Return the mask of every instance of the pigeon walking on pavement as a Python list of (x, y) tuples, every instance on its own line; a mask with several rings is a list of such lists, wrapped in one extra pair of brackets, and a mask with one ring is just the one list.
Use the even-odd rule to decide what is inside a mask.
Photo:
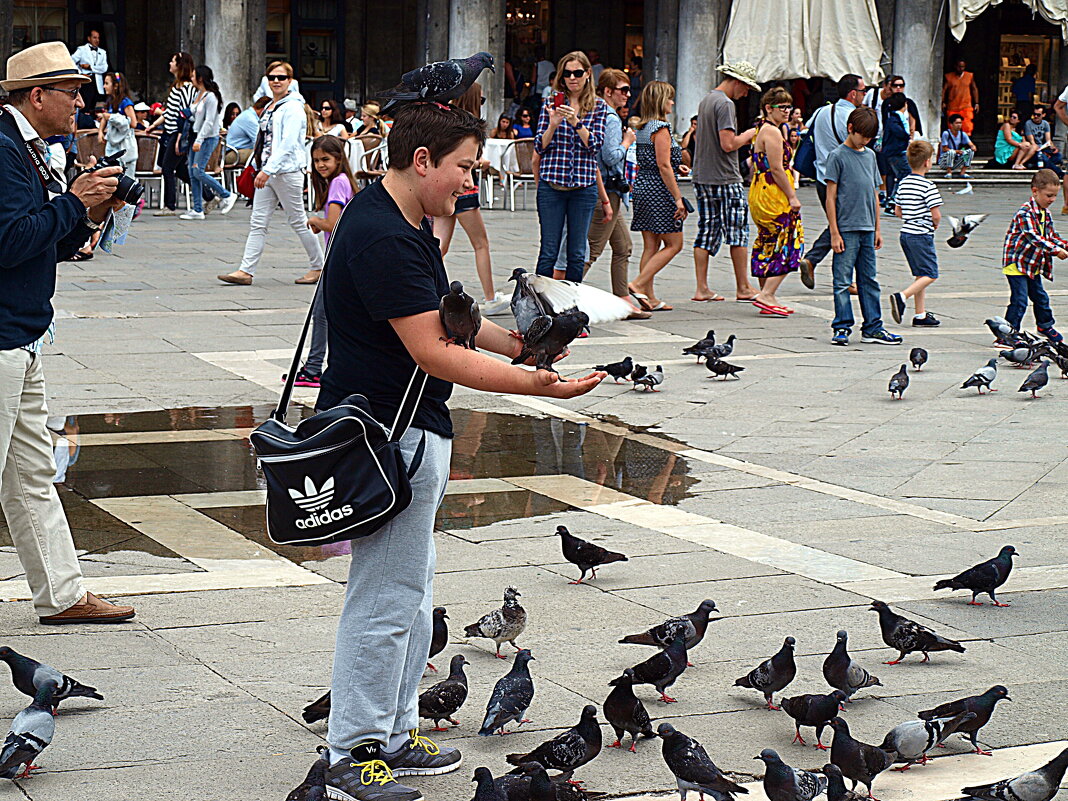
[(633, 361), (630, 356), (626, 356), (623, 360), (616, 362), (595, 366), (593, 370), (607, 372), (613, 379), (616, 384), (621, 379), (627, 380), (633, 369)]
[(561, 537), (562, 551), (565, 559), (579, 567), (582, 572), (580, 578), (568, 583), (581, 585), (588, 571), (592, 571), (592, 578), (596, 578), (596, 568), (605, 564), (628, 561), (627, 557), (623, 553), (613, 552), (575, 536), (570, 533), (566, 526), (560, 525), (557, 529), (557, 534)]
[(694, 612), (684, 615), (670, 618), (642, 633), (627, 635), (618, 641), (622, 644), (630, 644), (649, 645), (665, 649), (669, 646), (676, 636), (681, 633), (685, 638), (685, 643), (688, 653), (703, 640), (708, 627), (710, 613), (718, 611), (714, 601), (705, 598)]
[(1005, 344), (1009, 343), (1017, 332), (1015, 328), (1004, 318), (995, 316), (984, 321), (986, 325), (995, 338), (995, 344)]
[(988, 215), (986, 214), (980, 214), (976, 215), (965, 215), (961, 218), (950, 216), (948, 218), (952, 234), (946, 243), (952, 248), (958, 248), (963, 246), (966, 242), (969, 236)]
[(879, 623), (883, 641), (889, 646), (899, 651), (899, 657), (895, 660), (883, 662), (887, 665), (896, 665), (903, 661), (907, 654), (918, 651), (924, 654), (921, 663), (929, 662), (929, 652), (948, 651), (965, 652), (965, 647), (960, 643), (938, 635), (934, 631), (892, 611), (886, 603), (881, 601), (873, 601), (870, 609), (879, 613)]
[(325, 788), (326, 774), (330, 766), (329, 759), (329, 752), (324, 749), (309, 770), (304, 780), (286, 796), (286, 801), (326, 801), (327, 797)]
[(557, 770), (564, 773), (569, 773), (588, 763), (600, 753), (602, 746), (601, 732), (597, 719), (597, 708), (590, 704), (583, 708), (579, 722), (574, 726), (543, 743), (533, 750), (525, 754), (518, 753), (508, 754), (505, 760), (512, 765), (520, 765), (534, 761), (549, 770)]
[(636, 363), (630, 377), (631, 382), (637, 382), (641, 378), (647, 375), (648, 371), (647, 367)]
[(915, 347), (910, 350), (909, 360), (917, 371), (921, 370), (923, 365), (928, 361), (929, 353), (924, 349), (919, 347)]
[(661, 700), (666, 703), (675, 703), (677, 699), (667, 696), (665, 691), (676, 681), (688, 665), (685, 638), (682, 633), (678, 633), (668, 648), (633, 667), (634, 684), (651, 684), (660, 692)]
[(721, 376), (725, 380), (731, 376), (735, 376), (746, 369), (740, 366), (730, 364), (717, 358), (713, 358), (706, 360), (706, 368), (713, 376)]
[[(0, 752), (0, 778), (15, 779), (29, 777), (31, 771), (37, 768), (32, 761), (50, 744), (55, 732), (55, 719), (53, 714), (54, 696), (57, 686), (54, 680), (47, 680), (38, 689), (31, 703), (16, 715)], [(19, 773), (19, 768), (24, 766), (23, 772)]]
[(777, 752), (771, 749), (765, 749), (755, 758), (765, 763), (765, 774), (763, 780), (763, 788), (769, 801), (811, 801), (827, 789), (827, 777), (813, 772), (793, 768), (783, 762)]
[(707, 794), (715, 801), (734, 801), (736, 794), (748, 794), (748, 790), (728, 779), (712, 760), (699, 742), (677, 730), (669, 723), (660, 723), (656, 733), (663, 740), (662, 755), (667, 766), (675, 777), (682, 801), (686, 801), (687, 795), (690, 790), (698, 791), (702, 798)]
[(639, 735), (649, 738), (655, 737), (648, 712), (633, 692), (634, 670), (628, 667), (621, 676), (609, 682), (609, 686), (614, 687), (603, 704), (604, 715), (616, 734), (616, 741), (607, 747), (622, 748), (622, 740), (624, 733), (629, 733), (631, 737), (630, 751), (636, 754), (636, 741)]
[(451, 661), (449, 677), (430, 687), (419, 695), (418, 705), (419, 717), (423, 719), (433, 721), (434, 725), (431, 731), (449, 731), (439, 723), (443, 718), (454, 726), (459, 725), (458, 721), (452, 718), (467, 699), (468, 693), (468, 681), (463, 667), (469, 663), (463, 655), (454, 655)]
[(725, 358), (731, 355), (733, 351), (736, 338), (735, 334), (731, 334), (724, 343), (716, 344), (709, 349), (709, 356), (719, 359)]
[(1018, 554), (1013, 545), (1005, 545), (996, 557), (974, 566), (952, 578), (940, 580), (932, 587), (936, 591), (943, 589), (971, 591), (972, 595), (969, 605), (982, 606), (982, 602), (975, 601), (978, 594), (987, 594), (991, 599), (994, 606), (1007, 607), (1009, 603), (1002, 603), (997, 600), (995, 593), (1007, 580), (1013, 567), (1012, 558)]
[(651, 390), (655, 392), (660, 392), (655, 387), (663, 383), (664, 377), (663, 369), (661, 365), (657, 365), (655, 370), (651, 372), (647, 372), (639, 378), (633, 379), (634, 388), (640, 386), (646, 391)]
[(898, 372), (890, 378), (888, 386), (892, 399), (901, 399), (909, 384), (909, 378), (906, 364), (902, 364)]
[(795, 637), (786, 637), (780, 650), (773, 656), (763, 662), (745, 676), (737, 679), (734, 685), (758, 690), (763, 693), (768, 709), (777, 711), (782, 708), (773, 704), (773, 694), (785, 688), (796, 677), (796, 666), (794, 658)]
[(502, 736), (507, 733), (504, 728), (509, 722), (518, 721), (518, 726), (531, 721), (524, 716), (533, 699), (535, 690), (529, 671), (528, 664), (534, 658), (528, 649), (522, 649), (517, 652), (512, 667), (508, 673), (497, 681), (491, 694), (482, 726), (479, 732), (479, 736), (489, 736), (498, 730)]
[(16, 689), (31, 698), (35, 697), (42, 686), (48, 682), (55, 682), (56, 688), (52, 696), (53, 707), (57, 709), (60, 702), (69, 698), (82, 697), (103, 700), (103, 696), (93, 687), (83, 684), (64, 674), (55, 668), (18, 653), (9, 647), (4, 646), (0, 648), (0, 659), (7, 663), (12, 675), (12, 681)]
[(849, 656), (847, 649), (848, 635), (846, 631), (840, 630), (837, 634), (836, 643), (832, 651), (825, 660), (823, 666), (823, 674), (829, 685), (845, 693), (847, 697), (847, 701), (851, 701), (853, 695), (861, 689), (873, 686), (882, 686), (881, 681), (859, 665)]
[(442, 338), (447, 344), (459, 344), (463, 347), (476, 351), (475, 340), (482, 323), (481, 313), (477, 301), (465, 292), (462, 282), (454, 281), (450, 285), (450, 292), (442, 296), (439, 306), (439, 316), (446, 335)]
[(517, 651), (521, 649), (515, 641), (525, 629), (527, 620), (527, 613), (516, 599), (522, 595), (515, 586), (508, 586), (504, 592), (504, 601), (502, 607), (484, 615), (478, 621), (465, 627), (465, 637), (482, 637), (492, 639), (496, 645), (496, 656), (500, 659), (507, 659), (506, 655), (501, 655), (499, 650), (502, 643), (508, 641)]
[(834, 732), (829, 761), (840, 768), (844, 777), (848, 778), (853, 782), (852, 789), (856, 788), (858, 782), (864, 784), (871, 799), (877, 801), (872, 794), (872, 784), (876, 776), (891, 767), (897, 756), (895, 752), (887, 751), (882, 748), (856, 740), (851, 736), (848, 725), (840, 716), (829, 722)]
[(1047, 764), (1037, 769), (1018, 776), (989, 784), (962, 788), (961, 792), (967, 796), (985, 801), (1051, 801), (1058, 793), (1068, 765), (1068, 749), (1064, 749)]
[(834, 690), (827, 695), (809, 694), (780, 699), (781, 708), (794, 720), (796, 733), (793, 742), (803, 745), (807, 745), (800, 732), (800, 726), (815, 727), (817, 740), (815, 747), (820, 750), (828, 750), (821, 741), (823, 731), (832, 719), (837, 717), (846, 699), (846, 694), (840, 690)]
[(991, 358), (984, 367), (980, 368), (962, 384), (961, 389), (976, 387), (979, 394), (983, 394), (983, 387), (987, 388), (991, 392), (997, 392), (991, 386), (997, 375), (997, 358)]
[(711, 329), (707, 331), (706, 335), (703, 339), (699, 340), (693, 345), (683, 349), (682, 353), (688, 355), (696, 355), (698, 364), (704, 358), (708, 357), (711, 350), (715, 345), (715, 331)]
[(406, 103), (421, 101), (435, 102), (443, 105), (462, 96), (487, 68), (495, 72), (493, 56), (486, 52), (480, 52), (466, 58), (434, 62), (412, 70), (403, 75), (398, 85), (379, 94), (379, 98), (387, 100), (381, 109), (382, 113), (395, 115), (398, 108)]
[(1029, 374), (1020, 387), (1018, 392), (1030, 392), (1032, 399), (1037, 398), (1036, 392), (1046, 386), (1048, 382), (1048, 367), (1050, 363), (1048, 360), (1042, 360), (1037, 368), (1033, 372)]
[(926, 755), (963, 725), (976, 717), (975, 712), (962, 712), (952, 717), (910, 720), (900, 724), (887, 733), (881, 746), (883, 750), (896, 752), (899, 761), (907, 763), (902, 767), (895, 768), (894, 771), (907, 771), (914, 763), (925, 764), (929, 761)]
[(995, 685), (981, 695), (968, 697), (940, 705), (932, 709), (919, 712), (918, 717), (924, 720), (953, 717), (965, 712), (975, 713), (975, 717), (960, 724), (957, 728), (958, 732), (967, 736), (975, 750), (974, 754), (991, 756), (991, 752), (981, 749), (977, 741), (978, 733), (989, 721), (999, 701), (1005, 700), (1010, 701), (1007, 688), (1002, 685)]

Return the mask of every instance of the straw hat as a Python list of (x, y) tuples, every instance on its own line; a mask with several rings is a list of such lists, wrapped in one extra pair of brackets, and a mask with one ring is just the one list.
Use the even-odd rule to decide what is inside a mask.
[(56, 41), (34, 45), (11, 56), (7, 61), (6, 80), (0, 81), (0, 88), (7, 91), (51, 84), (67, 80), (90, 81), (89, 77), (79, 73), (64, 43)]
[(728, 76), (741, 81), (756, 90), (760, 90), (760, 86), (756, 78), (756, 69), (750, 62), (744, 61), (737, 61), (735, 62), (728, 62), (717, 68), (718, 71)]

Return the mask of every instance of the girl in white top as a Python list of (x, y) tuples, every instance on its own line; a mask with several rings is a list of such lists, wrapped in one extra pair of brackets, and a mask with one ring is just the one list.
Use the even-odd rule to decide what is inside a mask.
[(207, 172), (207, 165), (219, 145), (221, 126), (221, 94), (210, 67), (201, 64), (194, 69), (193, 84), (197, 91), (192, 107), (192, 126), (195, 137), (187, 156), (193, 209), (178, 216), (183, 220), (203, 220), (205, 216), (203, 209), (203, 189), (208, 188), (220, 201), (220, 213), (225, 215), (231, 210), (236, 200), (236, 194), (231, 193), (213, 176)]
[(344, 113), (339, 103), (333, 99), (326, 99), (321, 102), (319, 110), (320, 126), (322, 135), (328, 135), (335, 136), (341, 139), (348, 139), (351, 135), (351, 130), (345, 121)]

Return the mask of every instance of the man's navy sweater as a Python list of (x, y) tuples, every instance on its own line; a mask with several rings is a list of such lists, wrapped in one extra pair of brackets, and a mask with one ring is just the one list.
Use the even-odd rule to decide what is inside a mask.
[(57, 259), (69, 258), (90, 237), (92, 230), (85, 224), (86, 208), (76, 196), (66, 192), (49, 201), (43, 184), (30, 161), (21, 137), (10, 114), (3, 112), (4, 124), (0, 125), (0, 350), (10, 350), (33, 343), (45, 333), (53, 318), (51, 300), (56, 287)]

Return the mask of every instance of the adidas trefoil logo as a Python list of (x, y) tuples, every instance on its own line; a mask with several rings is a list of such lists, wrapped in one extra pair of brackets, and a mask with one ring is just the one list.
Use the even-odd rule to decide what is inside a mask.
[(305, 476), (303, 495), (300, 490), (289, 488), (288, 491), (291, 497), (299, 508), (305, 511), (314, 512), (326, 507), (333, 498), (334, 490), (334, 478), (330, 477), (326, 479), (321, 487), (317, 490), (312, 478)]

